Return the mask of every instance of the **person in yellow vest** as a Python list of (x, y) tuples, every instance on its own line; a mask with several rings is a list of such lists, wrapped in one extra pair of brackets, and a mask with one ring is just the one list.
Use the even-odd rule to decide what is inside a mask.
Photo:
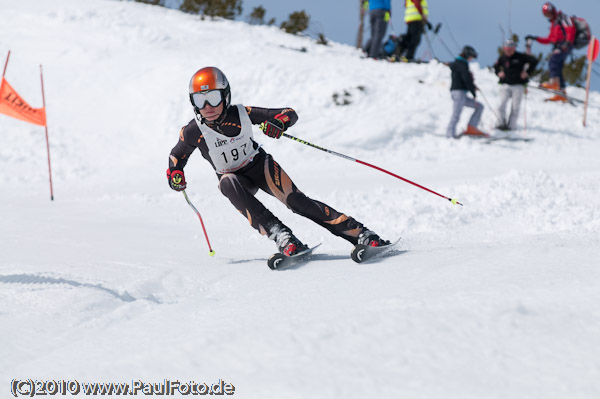
[(405, 53), (405, 58), (409, 61), (413, 61), (417, 47), (420, 43), (422, 34), (424, 31), (425, 24), (431, 28), (431, 24), (428, 20), (429, 13), (427, 0), (405, 0), (405, 21), (407, 24), (407, 31), (404, 37), (402, 53)]

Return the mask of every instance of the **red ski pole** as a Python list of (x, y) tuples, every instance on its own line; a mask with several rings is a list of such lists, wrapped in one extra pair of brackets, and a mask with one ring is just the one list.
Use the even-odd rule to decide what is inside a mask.
[(209, 256), (214, 256), (216, 252), (212, 249), (205, 227), (202, 218), (199, 212), (191, 202), (188, 197), (184, 189), (182, 192), (186, 200), (190, 207), (194, 210), (198, 217), (202, 226), (203, 231), (209, 248)]
[(368, 163), (351, 157), (334, 151), (329, 150), (295, 137), (285, 133), (283, 133), (282, 136), (293, 140), (328, 153), (375, 169), (390, 175), (403, 181), (413, 185), (422, 189), (445, 199), (449, 201), (453, 204), (457, 204), (463, 206), (463, 204), (454, 199), (447, 197), (425, 187), (402, 177), (377, 166)]

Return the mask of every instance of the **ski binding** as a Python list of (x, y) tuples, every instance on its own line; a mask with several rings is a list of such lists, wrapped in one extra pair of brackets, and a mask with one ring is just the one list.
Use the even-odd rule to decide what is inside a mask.
[(358, 263), (363, 263), (371, 259), (383, 256), (393, 250), (394, 250), (397, 245), (400, 241), (400, 238), (394, 242), (390, 244), (386, 245), (373, 247), (365, 245), (359, 244), (354, 247), (351, 253), (352, 260)]
[(290, 256), (286, 256), (280, 253), (275, 253), (268, 259), (267, 264), (270, 269), (275, 270), (282, 270), (291, 268), (291, 267), (307, 260), (315, 249), (322, 244), (318, 244), (294, 255)]

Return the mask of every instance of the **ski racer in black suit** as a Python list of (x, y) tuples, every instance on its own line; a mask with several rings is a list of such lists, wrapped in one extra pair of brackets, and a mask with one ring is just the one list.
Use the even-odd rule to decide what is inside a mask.
[(307, 248), (282, 222), (255, 197), (259, 188), (278, 199), (294, 212), (308, 218), (336, 235), (345, 239), (354, 245), (359, 244), (377, 246), (389, 243), (351, 217), (337, 211), (326, 204), (310, 198), (300, 191), (282, 168), (253, 138), (251, 126), (261, 124), (263, 132), (269, 137), (280, 138), (283, 132), (294, 124), (299, 117), (292, 108), (271, 109), (238, 105), (231, 105), (231, 95), (229, 83), (222, 71), (214, 67), (205, 67), (195, 73), (190, 81), (189, 92), (196, 117), (181, 129), (178, 142), (170, 152), (167, 176), (170, 187), (177, 191), (185, 190), (186, 184), (183, 170), (192, 152), (197, 148), (215, 170), (219, 181), (219, 188), (241, 214), (247, 218), (253, 228), (276, 242), (279, 251), (288, 257)]

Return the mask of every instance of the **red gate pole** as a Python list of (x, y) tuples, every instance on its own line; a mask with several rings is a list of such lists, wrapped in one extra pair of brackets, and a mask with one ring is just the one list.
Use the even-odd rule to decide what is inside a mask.
[(2, 78), (4, 78), (7, 67), (8, 64), (11, 51), (9, 49), (7, 57), (5, 64), (4, 70), (3, 71)]
[(7, 67), (9, 60), (11, 51), (9, 49), (8, 53), (4, 68), (2, 76), (2, 79), (0, 83), (0, 92), (2, 91), (2, 87), (4, 82), (4, 78)]
[(583, 126), (586, 126), (587, 111), (589, 100), (589, 96), (591, 77), (591, 73), (593, 61), (595, 60), (598, 55), (599, 47), (598, 39), (592, 36), (588, 48), (587, 61), (588, 59), (588, 67), (586, 85), (586, 95), (584, 105)]
[(49, 173), (50, 192), (51, 196), (51, 200), (53, 201), (53, 189), (51, 169), (50, 155), (49, 144), (49, 140), (47, 122), (46, 107), (45, 100), (44, 87), (43, 78), (42, 65), (40, 65), (40, 70), (41, 84), (42, 92), (43, 104), (45, 119), (45, 130), (47, 149), (47, 153)]

